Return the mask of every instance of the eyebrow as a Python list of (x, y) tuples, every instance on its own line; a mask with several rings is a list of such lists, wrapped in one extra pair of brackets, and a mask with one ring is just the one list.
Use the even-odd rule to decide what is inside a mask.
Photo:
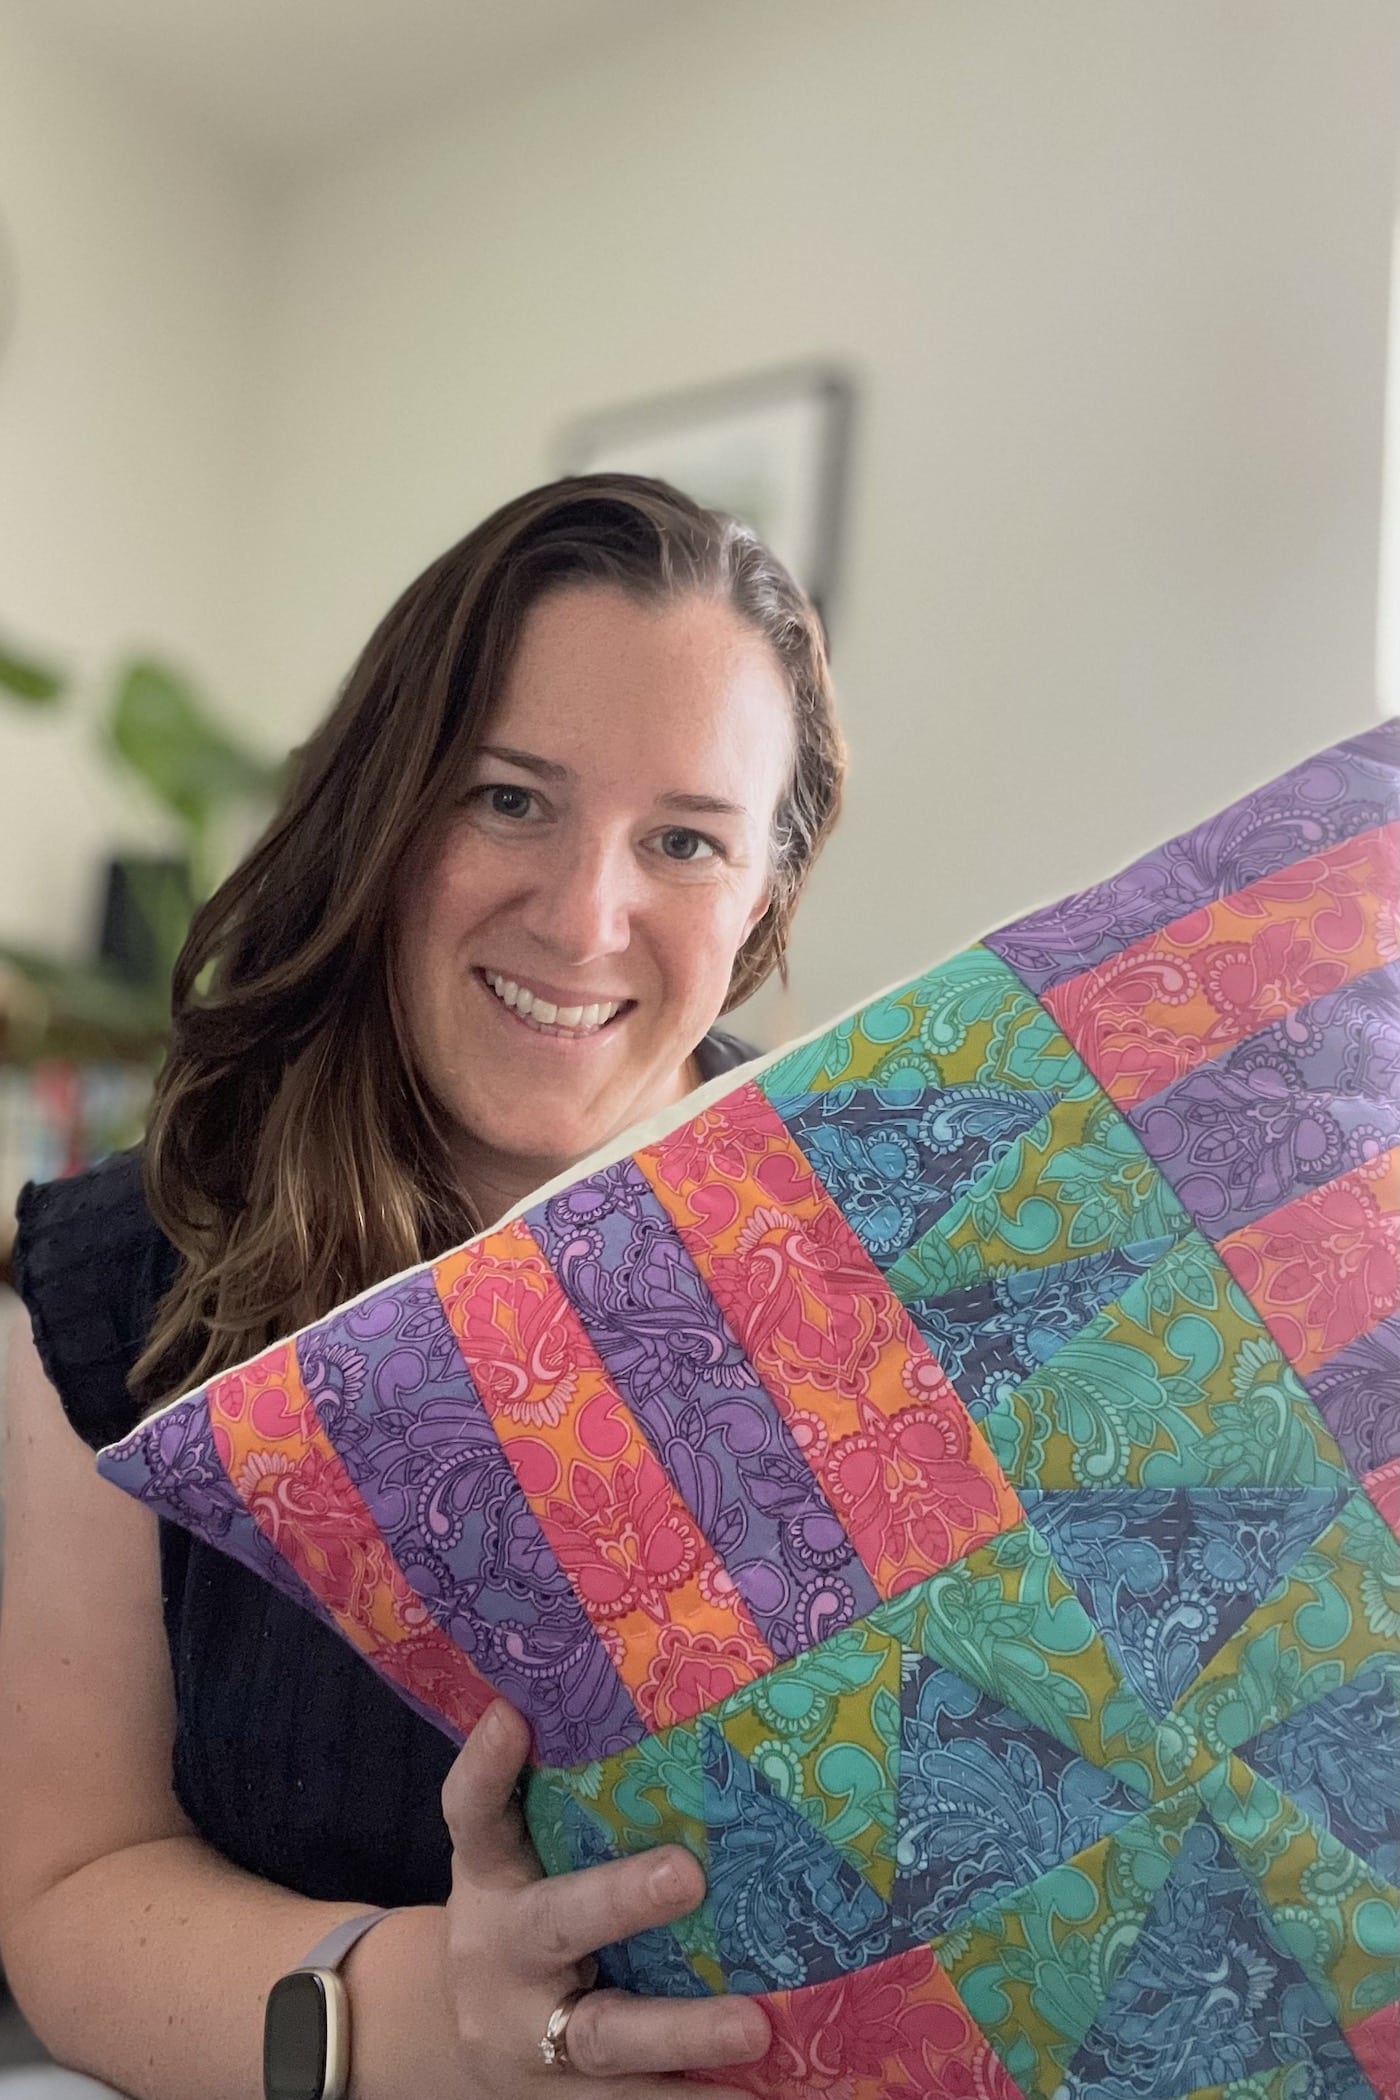
[(572, 777), (567, 767), (517, 748), (491, 744), (483, 744), (478, 747), (477, 756), (495, 758), (553, 782), (562, 782)]
[(658, 797), (658, 803), (663, 807), (691, 813), (703, 813), (743, 817), (748, 814), (744, 806), (723, 798), (712, 796), (675, 792)]
[[(562, 783), (573, 777), (569, 768), (518, 748), (493, 744), (484, 744), (478, 747), (478, 757), (494, 758), (517, 767), (551, 783)], [(684, 812), (744, 817), (749, 813), (743, 805), (721, 797), (676, 791), (657, 797), (659, 806)]]

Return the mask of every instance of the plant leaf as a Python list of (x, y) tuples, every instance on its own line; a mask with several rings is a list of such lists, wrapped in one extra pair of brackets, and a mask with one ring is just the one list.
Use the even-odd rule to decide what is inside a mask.
[(278, 783), (281, 770), (239, 744), (212, 721), (189, 686), (178, 675), (155, 661), (139, 660), (121, 672), (108, 723), (115, 748), (155, 795), (197, 833), (202, 832), (213, 812), (229, 802), (270, 797)]
[(18, 653), (0, 639), (0, 688), (15, 698), (31, 706), (46, 705), (58, 698), (64, 689), (65, 679), (52, 669)]
[(46, 997), (55, 1025), (71, 1024), (100, 1030), (117, 1040), (129, 1040), (145, 1051), (162, 1037), (169, 1024), (169, 988), (137, 989), (123, 983), (98, 966), (66, 963), (23, 948), (0, 945), (0, 963), (8, 964)]

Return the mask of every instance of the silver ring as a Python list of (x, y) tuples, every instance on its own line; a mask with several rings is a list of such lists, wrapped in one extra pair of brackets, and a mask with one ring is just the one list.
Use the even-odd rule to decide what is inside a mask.
[(570, 1992), (562, 1999), (551, 2014), (539, 2044), (540, 2052), (545, 2064), (551, 2068), (566, 2069), (571, 2068), (567, 2052), (566, 2037), (569, 2020), (579, 2001), (588, 1994), (587, 1989), (581, 1988)]

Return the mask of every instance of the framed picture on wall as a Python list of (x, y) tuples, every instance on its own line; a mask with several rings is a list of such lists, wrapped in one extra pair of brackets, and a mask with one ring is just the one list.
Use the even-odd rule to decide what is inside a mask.
[(837, 577), (853, 395), (849, 376), (829, 366), (793, 367), (689, 390), (584, 418), (566, 430), (558, 457), (563, 473), (617, 470), (657, 476), (673, 483), (700, 502), (739, 517), (770, 545), (806, 589), (829, 624)]

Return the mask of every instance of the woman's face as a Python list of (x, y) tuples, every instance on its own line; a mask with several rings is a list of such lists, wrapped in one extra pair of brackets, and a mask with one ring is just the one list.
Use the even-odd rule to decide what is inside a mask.
[(491, 1214), (693, 1085), (687, 1059), (722, 1007), (735, 955), (769, 903), (772, 821), (793, 762), (792, 702), (770, 646), (725, 605), (696, 595), (651, 608), (610, 587), (566, 588), (538, 603), (527, 618), (506, 685), (452, 814), (415, 860), (397, 918), (397, 979), (418, 1067), (459, 1131), (458, 1163), (466, 1188)]

